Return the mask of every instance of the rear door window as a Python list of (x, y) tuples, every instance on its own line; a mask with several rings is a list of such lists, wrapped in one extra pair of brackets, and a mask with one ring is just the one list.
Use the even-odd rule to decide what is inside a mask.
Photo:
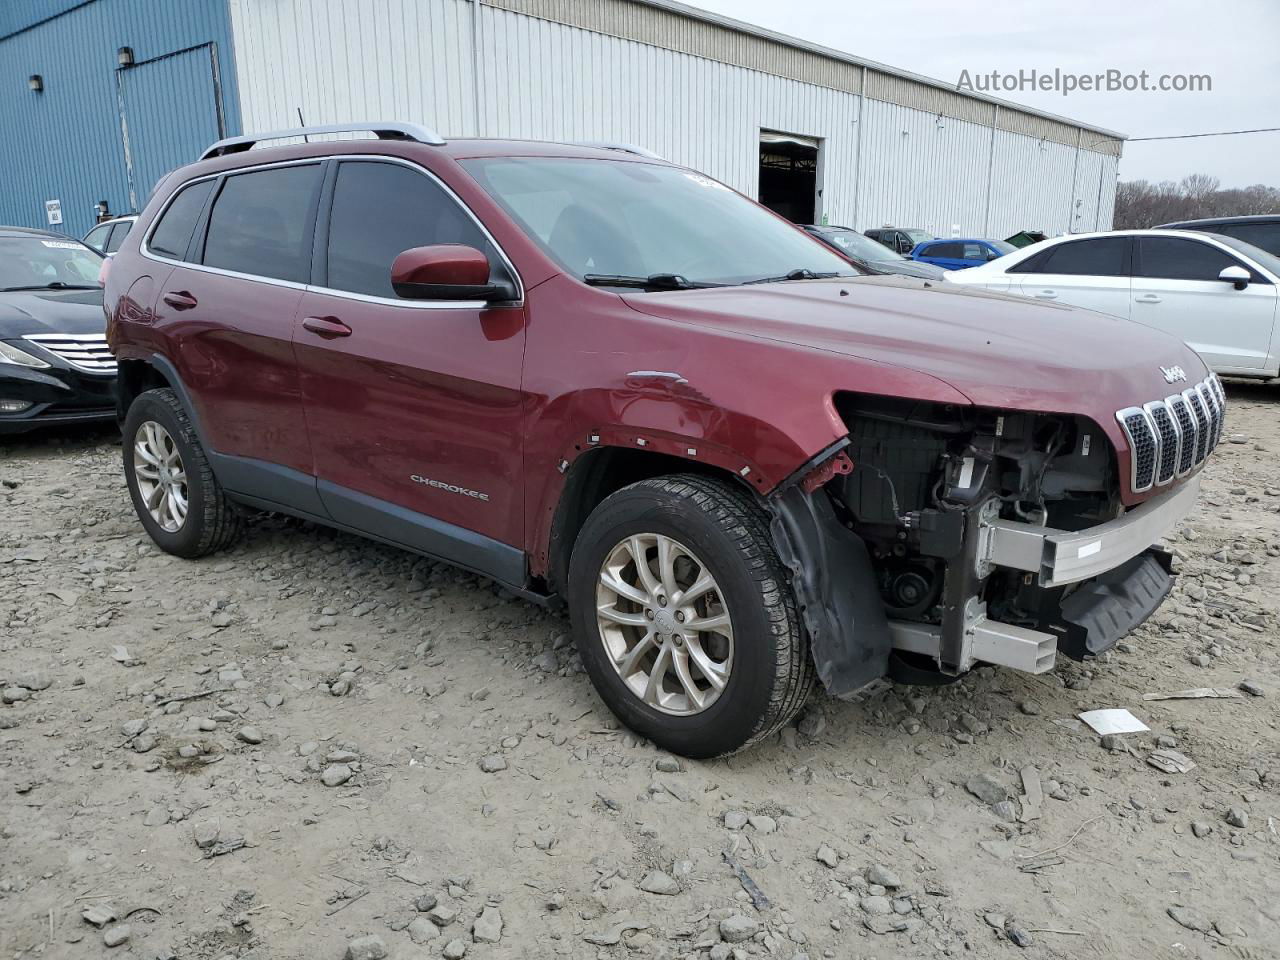
[(489, 257), (491, 268), (498, 258), (480, 227), (447, 191), (426, 175), (399, 164), (373, 161), (345, 161), (340, 164), (335, 182), (329, 224), (325, 287), (386, 298), (399, 299), (391, 284), (391, 266), (397, 256), (409, 248), (439, 244), (462, 244), (481, 250)]
[(936, 243), (926, 246), (920, 256), (942, 259), (964, 259), (964, 244), (950, 242)]
[(1112, 237), (1075, 241), (1061, 244), (1014, 267), (1011, 272), (1019, 272), (1067, 275), (1122, 277), (1129, 275), (1129, 239), (1124, 237)]
[(1238, 260), (1218, 248), (1197, 240), (1168, 237), (1141, 237), (1139, 241), (1139, 261), (1135, 276), (1160, 279), (1210, 281), (1217, 281), (1220, 271), (1229, 266), (1243, 266)]
[[(211, 209), (202, 262), (207, 266), (242, 273), (301, 283), (309, 279), (315, 209), (322, 177), (320, 163), (273, 168), (228, 176)], [(366, 213), (370, 220), (375, 220), (386, 211), (371, 207)]]
[(161, 215), (147, 245), (152, 253), (168, 258), (180, 260), (184, 259), (198, 220), (208, 197), (217, 181), (210, 179), (187, 186), (180, 191)]

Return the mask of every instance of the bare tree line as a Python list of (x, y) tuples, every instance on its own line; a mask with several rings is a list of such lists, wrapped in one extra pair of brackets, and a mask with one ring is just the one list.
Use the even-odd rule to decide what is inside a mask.
[(1242, 188), (1220, 189), (1220, 180), (1205, 174), (1191, 174), (1179, 182), (1167, 181), (1153, 184), (1145, 180), (1120, 182), (1117, 187), (1114, 217), (1114, 229), (1134, 229), (1149, 228), (1167, 222), (1221, 216), (1268, 214), (1280, 212), (1280, 188), (1257, 184)]

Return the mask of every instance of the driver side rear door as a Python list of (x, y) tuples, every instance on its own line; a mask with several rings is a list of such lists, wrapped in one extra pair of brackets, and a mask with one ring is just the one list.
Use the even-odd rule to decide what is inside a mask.
[(516, 280), (514, 270), (476, 218), (438, 178), (413, 163), (385, 158), (355, 157), (336, 159), (328, 175), (317, 226), (313, 278), (296, 315), (294, 341), (321, 500), (332, 518), (344, 526), (454, 562), (508, 583), (524, 583), (523, 535), (521, 381), (526, 315), (522, 304), (497, 306), (477, 302), (411, 300), (399, 297), (389, 282), (393, 259), (407, 248), (445, 243), (464, 244), (486, 252), (494, 275)]

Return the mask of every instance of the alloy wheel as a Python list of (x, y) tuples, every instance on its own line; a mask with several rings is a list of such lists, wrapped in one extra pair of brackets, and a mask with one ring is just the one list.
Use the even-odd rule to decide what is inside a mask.
[(184, 526), (188, 510), (188, 490), (186, 473), (177, 445), (165, 427), (154, 421), (144, 421), (136, 432), (133, 453), (133, 469), (140, 496), (153, 521), (165, 532), (176, 533)]
[(598, 632), (612, 666), (630, 691), (653, 709), (672, 715), (693, 715), (705, 711), (720, 697), (728, 683), (733, 660), (734, 643), (732, 621), (722, 591), (710, 570), (683, 543), (662, 534), (642, 533), (629, 536), (611, 549), (600, 570), (596, 594)]

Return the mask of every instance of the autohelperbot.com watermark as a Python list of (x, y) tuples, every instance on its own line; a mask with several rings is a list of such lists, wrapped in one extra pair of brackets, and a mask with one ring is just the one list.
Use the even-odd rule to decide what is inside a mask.
[(1076, 73), (1059, 69), (1041, 70), (1032, 68), (1009, 72), (996, 71), (978, 72), (962, 70), (957, 85), (957, 90), (991, 94), (1026, 92), (1057, 92), (1064, 96), (1080, 92), (1211, 92), (1213, 78), (1208, 74), (1177, 73), (1173, 74), (1154, 74), (1146, 70), (1134, 72), (1112, 69), (1094, 73)]

